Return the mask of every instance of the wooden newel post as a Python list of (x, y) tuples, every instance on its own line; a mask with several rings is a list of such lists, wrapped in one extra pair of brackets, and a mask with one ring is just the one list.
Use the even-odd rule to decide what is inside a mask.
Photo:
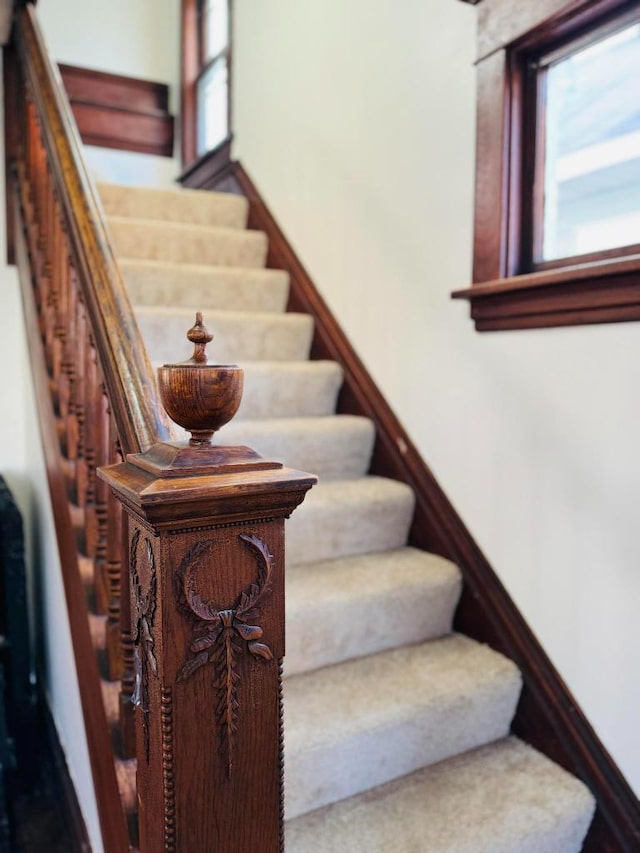
[(196, 344), (192, 360), (158, 370), (162, 400), (171, 417), (191, 432), (190, 443), (158, 443), (145, 453), (129, 455), (124, 463), (100, 470), (129, 515), (129, 558), (132, 632), (136, 664), (136, 739), (140, 853), (216, 851), (275, 853), (282, 849), (282, 795), (281, 668), (284, 650), (284, 520), (302, 500), (316, 478), (263, 459), (247, 447), (218, 447), (210, 442), (214, 432), (236, 413), (242, 392), (242, 372), (238, 367), (208, 365), (205, 347), (210, 338), (199, 315), (188, 337)]

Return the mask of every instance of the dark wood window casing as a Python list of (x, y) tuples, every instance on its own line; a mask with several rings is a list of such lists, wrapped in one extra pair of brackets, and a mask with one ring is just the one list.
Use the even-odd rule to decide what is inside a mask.
[[(231, 0), (227, 1), (229, 26), (227, 45), (214, 55), (208, 55), (205, 42), (204, 0), (182, 0), (182, 97), (181, 120), (182, 158), (183, 173), (180, 180), (187, 184), (190, 176), (198, 175), (198, 185), (204, 185), (205, 177), (216, 175), (229, 164), (232, 135), (231, 104), (232, 29), (231, 25), (232, 5)], [(227, 122), (228, 134), (211, 151), (198, 152), (198, 126), (200, 121), (198, 102), (198, 83), (211, 67), (222, 58), (226, 61), (227, 73)]]
[(640, 241), (619, 248), (547, 260), (541, 258), (541, 232), (543, 192), (545, 78), (549, 63), (625, 24), (640, 20), (640, 2), (623, 0), (543, 0), (524, 4), (517, 0), (479, 0), (477, 118), (473, 287), (456, 291), (452, 297), (470, 300), (472, 317), (478, 331), (575, 325), (640, 319)]

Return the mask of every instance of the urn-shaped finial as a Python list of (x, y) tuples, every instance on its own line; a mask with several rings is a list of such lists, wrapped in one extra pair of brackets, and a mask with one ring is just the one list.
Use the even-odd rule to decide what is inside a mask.
[(213, 435), (236, 414), (242, 398), (243, 384), (243, 370), (236, 365), (209, 365), (205, 346), (214, 338), (203, 324), (202, 312), (197, 312), (195, 325), (187, 332), (187, 338), (195, 345), (191, 359), (181, 363), (166, 365), (158, 369), (158, 383), (163, 404), (170, 418), (191, 433), (190, 446), (210, 446)]

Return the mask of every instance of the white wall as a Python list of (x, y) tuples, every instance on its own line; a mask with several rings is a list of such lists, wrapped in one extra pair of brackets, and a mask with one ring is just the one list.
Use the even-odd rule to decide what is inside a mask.
[(235, 0), (234, 87), (235, 154), (243, 161), (359, 352), (630, 782), (640, 791), (640, 623), (636, 614), (640, 593), (640, 538), (637, 534), (640, 499), (640, 446), (636, 438), (640, 416), (640, 326), (633, 324), (483, 335), (474, 332), (466, 305), (450, 302), (449, 291), (470, 284), (475, 104), (475, 9), (455, 0), (322, 0)]
[[(43, 629), (46, 642), (46, 690), (95, 853), (102, 849), (67, 616), (32, 390), (26, 340), (16, 270), (5, 265), (4, 170), (0, 170), (0, 377), (2, 416), (0, 420), (0, 470), (16, 497), (25, 519), (27, 547), (32, 571), (40, 578), (43, 594)], [(179, 79), (179, 0), (122, 0), (105, 4), (99, 0), (42, 0), (36, 8), (51, 52), (55, 60), (170, 83), (175, 108)], [(90, 169), (97, 178), (121, 182), (166, 185), (173, 180), (178, 170), (177, 160), (103, 149), (85, 149)], [(0, 134), (0, 159), (5, 156)]]

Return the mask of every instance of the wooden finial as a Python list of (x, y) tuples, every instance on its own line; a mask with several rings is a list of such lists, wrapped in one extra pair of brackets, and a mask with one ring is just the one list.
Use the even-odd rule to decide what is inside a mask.
[(208, 364), (208, 357), (206, 351), (206, 345), (212, 341), (214, 336), (208, 331), (203, 322), (203, 318), (202, 313), (198, 311), (196, 314), (196, 318), (194, 326), (188, 330), (187, 335), (188, 340), (194, 344), (194, 351), (189, 363), (204, 364)]
[(158, 381), (161, 397), (166, 410), (172, 419), (191, 433), (190, 446), (195, 447), (210, 447), (212, 435), (234, 416), (240, 404), (243, 386), (243, 371), (236, 365), (210, 365), (205, 349), (213, 337), (203, 324), (202, 312), (197, 312), (195, 325), (187, 332), (187, 338), (195, 345), (191, 359), (181, 363), (161, 367), (158, 371)]

